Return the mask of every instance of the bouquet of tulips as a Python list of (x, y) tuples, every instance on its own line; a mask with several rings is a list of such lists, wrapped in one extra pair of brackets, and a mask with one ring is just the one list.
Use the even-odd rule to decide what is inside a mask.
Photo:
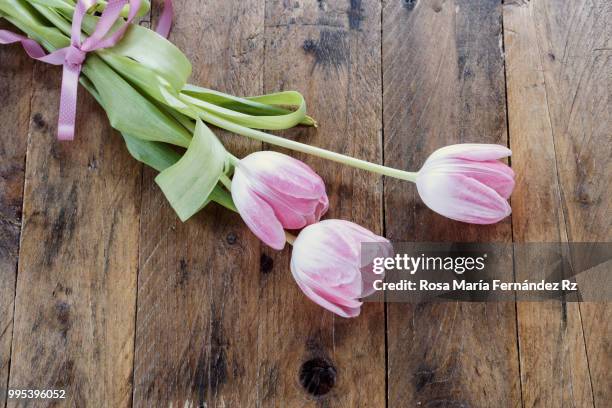
[[(371, 260), (376, 256), (388, 256), (393, 252), (387, 240), (351, 222), (342, 220), (320, 220), (329, 207), (323, 180), (307, 165), (286, 155), (271, 151), (257, 152), (241, 159), (229, 153), (205, 123), (211, 124), (243, 136), (380, 174), (416, 183), (421, 198), (433, 210), (452, 219), (479, 224), (495, 223), (510, 214), (508, 199), (514, 186), (514, 174), (510, 168), (498, 160), (511, 155), (505, 146), (474, 144), (448, 146), (434, 152), (417, 173), (386, 167), (273, 135), (264, 131), (286, 129), (299, 125), (316, 126), (316, 122), (306, 114), (306, 105), (301, 93), (290, 91), (244, 98), (188, 84), (191, 66), (184, 54), (165, 38), (170, 27), (172, 3), (168, 0), (157, 32), (131, 23), (150, 10), (150, 0), (0, 0), (0, 15), (26, 35), (0, 30), (0, 44), (20, 42), (30, 56), (45, 62), (64, 66), (58, 130), (59, 139), (73, 138), (77, 83), (87, 89), (105, 110), (113, 127), (122, 134), (131, 156), (160, 172), (155, 180), (181, 220), (185, 221), (212, 201), (238, 213), (254, 234), (273, 249), (282, 250), (286, 242), (293, 245), (291, 271), (298, 285), (311, 300), (341, 316), (352, 317), (359, 315), (362, 298), (373, 292)], [(379, 244), (368, 257), (361, 257), (361, 245), (366, 242)], [(286, 231), (300, 231), (296, 237)]]

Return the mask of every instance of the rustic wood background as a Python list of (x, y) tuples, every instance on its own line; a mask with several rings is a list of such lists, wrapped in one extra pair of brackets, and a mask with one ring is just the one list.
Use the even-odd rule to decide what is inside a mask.
[[(132, 160), (99, 106), (81, 89), (77, 141), (68, 144), (55, 141), (61, 69), (30, 61), (19, 47), (0, 47), (0, 388), (67, 389), (67, 400), (50, 405), (67, 406), (277, 407), (292, 406), (353, 407), (609, 407), (612, 400), (612, 304), (517, 303), (366, 304), (359, 319), (345, 320), (324, 311), (301, 294), (289, 273), (289, 250), (277, 253), (259, 244), (237, 216), (213, 205), (182, 225), (152, 180), (156, 173)], [(512, 217), (494, 226), (469, 226), (444, 219), (428, 210), (419, 199), (414, 186), (300, 155), (326, 179), (331, 203), (329, 217), (350, 219), (394, 240), (507, 242), (548, 241), (611, 241), (611, 38), (612, 2), (603, 0), (248, 0), (177, 0), (173, 41), (190, 56), (194, 69), (192, 82), (245, 96), (295, 88), (303, 93), (320, 128), (287, 130), (283, 135), (328, 149), (414, 171), (434, 149), (455, 142), (501, 143), (513, 149), (511, 164), (517, 174)], [(234, 153), (242, 155), (268, 146), (218, 131)], [(0, 392), (0, 404), (42, 406), (48, 403), (6, 400)], [(506, 273), (526, 267), (509, 259)]]

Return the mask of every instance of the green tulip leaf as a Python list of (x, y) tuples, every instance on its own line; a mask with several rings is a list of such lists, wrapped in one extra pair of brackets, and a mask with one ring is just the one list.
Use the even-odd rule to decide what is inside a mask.
[(181, 155), (169, 145), (158, 142), (144, 140), (130, 135), (126, 133), (121, 133), (124, 139), (129, 152), (137, 160), (151, 167), (160, 172), (180, 161)]
[(130, 85), (96, 55), (90, 55), (83, 67), (83, 72), (91, 82), (99, 96), (99, 100), (106, 112), (113, 128), (144, 140), (157, 141), (173, 144), (184, 147), (190, 146), (191, 137), (187, 130), (171, 117), (162, 112), (158, 107)]
[[(306, 104), (304, 98), (300, 93), (293, 91), (288, 91), (253, 97), (241, 98), (216, 91), (191, 85), (186, 85), (181, 92), (181, 99), (186, 103), (191, 104), (240, 125), (257, 129), (278, 130), (291, 128), (299, 124), (308, 125), (316, 125), (315, 121), (306, 114)], [(293, 110), (287, 109), (287, 107), (296, 108)]]
[[(126, 143), (129, 152), (135, 159), (161, 172), (179, 161), (182, 156), (169, 145), (164, 143), (147, 141), (126, 134), (122, 134)], [(231, 194), (218, 183), (209, 196), (204, 205), (207, 205), (210, 201), (214, 201), (232, 211), (237, 211), (232, 199)]]
[(202, 121), (198, 120), (192, 140), (186, 152), (180, 160), (160, 173), (155, 180), (161, 189), (181, 220), (185, 221), (195, 214), (209, 202), (209, 197), (217, 185), (226, 165), (227, 159), (227, 153), (218, 139)]

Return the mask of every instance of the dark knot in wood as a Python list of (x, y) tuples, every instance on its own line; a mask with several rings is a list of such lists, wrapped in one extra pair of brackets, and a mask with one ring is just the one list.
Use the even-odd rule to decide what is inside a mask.
[(261, 254), (260, 261), (260, 269), (261, 273), (266, 274), (270, 273), (272, 271), (274, 263), (273, 259), (269, 256), (265, 254)]
[(231, 232), (226, 236), (226, 242), (230, 245), (234, 245), (237, 241), (237, 237), (235, 233)]
[(35, 113), (33, 117), (33, 122), (36, 128), (36, 129), (40, 130), (45, 128), (47, 125), (45, 120), (44, 119), (42, 114), (40, 113)]
[(332, 363), (322, 358), (314, 358), (307, 361), (301, 366), (299, 376), (300, 383), (308, 393), (314, 396), (321, 396), (329, 393), (336, 383), (336, 377), (337, 373), (335, 368)]

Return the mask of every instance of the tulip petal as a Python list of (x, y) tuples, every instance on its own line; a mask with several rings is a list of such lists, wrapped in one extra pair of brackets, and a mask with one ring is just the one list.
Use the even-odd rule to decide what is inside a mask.
[(319, 199), (319, 201), (315, 210), (315, 214), (314, 215), (316, 220), (318, 221), (328, 210), (329, 206), (329, 202), (328, 198), (326, 194), (323, 194)]
[(296, 198), (271, 195), (265, 194), (269, 191), (263, 191), (263, 189), (257, 189), (257, 194), (263, 199), (270, 204), (282, 225), (287, 229), (300, 229), (306, 226), (314, 223), (318, 221), (323, 212), (320, 208), (321, 203), (319, 201)]
[(503, 163), (498, 161), (488, 161), (479, 163), (479, 166), (474, 166), (474, 168), (468, 168), (464, 175), (474, 178), (487, 186), (493, 189), (505, 199), (509, 198), (515, 186), (514, 172), (510, 167)]
[(431, 172), (451, 174), (461, 174), (465, 176), (473, 178), (492, 188), (506, 199), (510, 197), (515, 185), (514, 177), (515, 175), (513, 170), (505, 164), (496, 160), (478, 162), (464, 159), (459, 159), (452, 158), (448, 159), (439, 159), (431, 162), (422, 168), (422, 172)]
[(336, 304), (328, 300), (321, 296), (308, 286), (296, 281), (298, 285), (305, 295), (311, 300), (320, 306), (342, 317), (346, 318), (350, 318), (357, 317), (360, 313), (360, 307), (344, 307)]
[(307, 211), (299, 211), (294, 207), (287, 204), (282, 198), (270, 199), (259, 192), (258, 195), (269, 203), (279, 221), (283, 226), (285, 228), (291, 230), (296, 230), (301, 229), (307, 225), (316, 222), (313, 217), (314, 209)]
[[(370, 265), (371, 261), (362, 257), (362, 243), (380, 243), (384, 246), (374, 251), (368, 251), (368, 256), (383, 253), (391, 253), (392, 249), (388, 241), (353, 223), (341, 220), (325, 220), (309, 226), (302, 230), (294, 243), (291, 264), (291, 272), (298, 285), (309, 298), (323, 307), (343, 317), (353, 317), (359, 315), (362, 303), (360, 299), (366, 291), (371, 293), (370, 288), (364, 288), (364, 283), (381, 276), (362, 270), (362, 264)], [(364, 277), (364, 271), (368, 276)]]
[(284, 154), (272, 151), (254, 152), (239, 162), (238, 169), (245, 177), (247, 183), (252, 191), (271, 206), (276, 216), (285, 229), (300, 229), (319, 220), (322, 215), (327, 211), (328, 201), (323, 180), (305, 164)]
[[(359, 267), (357, 264), (359, 258), (349, 259), (341, 257), (333, 257), (333, 253), (329, 251), (325, 253), (316, 253), (315, 249), (306, 255), (296, 254), (292, 257), (300, 266), (298, 273), (305, 271), (299, 278), (305, 281), (314, 282), (326, 287), (353, 285), (356, 278)], [(359, 294), (357, 289), (355, 298)]]
[(512, 153), (510, 149), (505, 146), (494, 144), (485, 144), (465, 143), (463, 144), (457, 144), (444, 147), (437, 150), (429, 156), (428, 161), (444, 158), (457, 158), (478, 161), (484, 161), (495, 160), (511, 156)]
[(384, 274), (376, 274), (374, 271), (374, 267), (373, 263), (375, 258), (385, 258), (394, 256), (394, 251), (393, 247), (389, 241), (381, 237), (377, 237), (380, 239), (374, 244), (369, 244), (368, 246), (369, 254), (362, 254), (361, 261), (362, 264), (360, 269), (362, 282), (362, 291), (361, 298), (365, 298), (373, 294), (376, 290), (374, 287), (374, 282), (384, 278)]
[(446, 174), (442, 172), (429, 171), (417, 177), (417, 188), (422, 199), (428, 207), (442, 215), (455, 220), (477, 224), (491, 224), (497, 222), (511, 214), (511, 209), (507, 201), (493, 189), (474, 179), (460, 174)]
[(304, 284), (311, 288), (318, 293), (323, 294), (328, 300), (332, 300), (336, 303), (350, 307), (355, 307), (361, 304), (358, 300), (362, 293), (362, 284), (359, 271), (348, 265), (344, 266), (347, 272), (343, 274), (342, 278), (337, 281), (333, 279), (334, 273), (337, 269), (331, 268), (327, 269), (328, 275), (326, 279), (321, 279), (320, 276), (325, 274), (322, 270), (317, 277), (308, 275), (300, 271), (298, 267), (293, 267), (294, 278)]
[(267, 245), (274, 249), (283, 250), (286, 241), (284, 229), (274, 213), (273, 208), (250, 189), (246, 179), (239, 169), (236, 169), (232, 182), (232, 197), (238, 211), (244, 221), (254, 234)]
[(325, 186), (320, 176), (304, 163), (287, 155), (272, 151), (262, 151), (253, 153), (241, 160), (240, 165), (247, 173), (249, 178), (257, 182), (258, 186), (263, 185), (283, 195), (287, 195), (298, 198), (309, 199), (318, 199), (321, 195), (325, 194)]
[(307, 227), (301, 231), (294, 245), (293, 257), (300, 260), (300, 264), (309, 266), (305, 269), (315, 273), (323, 266), (331, 265), (335, 263), (342, 265), (348, 264), (352, 265), (358, 256), (358, 251), (353, 242), (355, 240), (350, 237), (351, 231), (346, 229), (347, 222), (340, 220), (325, 220)]

